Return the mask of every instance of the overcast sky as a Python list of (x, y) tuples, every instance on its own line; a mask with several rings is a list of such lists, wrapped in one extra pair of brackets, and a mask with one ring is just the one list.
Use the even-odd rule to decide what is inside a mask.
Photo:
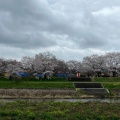
[(48, 51), (55, 55), (58, 58), (65, 60), (81, 60), (85, 57), (94, 54), (103, 54), (107, 52), (120, 51), (120, 0), (0, 0), (0, 57), (5, 58), (11, 59), (11, 58), (20, 60), (24, 56), (33, 56), (36, 54)]

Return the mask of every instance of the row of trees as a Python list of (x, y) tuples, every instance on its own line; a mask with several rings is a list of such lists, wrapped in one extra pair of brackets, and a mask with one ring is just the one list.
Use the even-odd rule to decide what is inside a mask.
[(69, 72), (74, 73), (79, 71), (80, 72), (84, 74), (94, 74), (95, 72), (98, 73), (103, 72), (107, 74), (111, 71), (115, 73), (115, 72), (119, 73), (120, 69), (120, 52), (117, 52), (107, 53), (104, 55), (98, 55), (96, 54), (89, 56), (84, 57), (82, 61), (78, 61), (74, 60), (66, 61), (58, 59), (52, 54), (48, 52), (44, 52), (46, 53), (41, 53), (37, 54), (33, 57), (25, 56), (20, 60), (22, 61), (12, 60), (7, 60), (3, 58), (0, 59), (0, 73), (7, 71), (10, 73), (15, 72), (22, 71), (26, 69), (29, 69), (30, 73), (32, 74), (36, 72), (39, 73), (41, 73), (47, 70), (50, 70), (56, 72), (60, 72), (67, 73)]

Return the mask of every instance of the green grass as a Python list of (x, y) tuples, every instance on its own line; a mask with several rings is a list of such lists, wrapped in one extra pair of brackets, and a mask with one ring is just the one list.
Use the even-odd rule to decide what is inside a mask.
[[(17, 88), (15, 89), (19, 88), (38, 89), (55, 89), (59, 88), (57, 89), (61, 88), (74, 89), (73, 85), (74, 84), (66, 79), (62, 78), (55, 78), (55, 77), (50, 80), (36, 80), (35, 78), (31, 77), (30, 78), (24, 77), (18, 82), (13, 80), (9, 80), (3, 77), (0, 77), (0, 88)], [(98, 82), (103, 84), (105, 88), (110, 89), (120, 89), (120, 78), (116, 77), (115, 78), (111, 77), (112, 78), (108, 77), (95, 77), (93, 81), (94, 82)]]
[(73, 88), (73, 84), (69, 82), (35, 82), (27, 81), (29, 82), (23, 81), (19, 82), (11, 81), (0, 81), (0, 88), (22, 88), (37, 89), (51, 89), (49, 88), (54, 89), (59, 88), (57, 89), (62, 88)]
[(120, 77), (94, 77), (93, 80), (93, 82), (120, 82)]
[(102, 83), (105, 88), (108, 89), (120, 89), (120, 77), (95, 77), (93, 80), (93, 82), (97, 82)]
[[(58, 77), (51, 77), (53, 78), (48, 80), (46, 79), (41, 79), (43, 78), (39, 79), (39, 80), (34, 77), (21, 77), (20, 81), (29, 81), (42, 82), (46, 82), (44, 81), (51, 82), (68, 82), (68, 80), (62, 77), (56, 78)], [(6, 77), (0, 77), (0, 81), (9, 81), (11, 80), (4, 78)]]
[(88, 103), (72, 102), (52, 102), (54, 101), (46, 102), (42, 102), (38, 103), (25, 101), (16, 101), (18, 102), (4, 103), (5, 102), (0, 103), (0, 119), (3, 120), (119, 120), (120, 118), (120, 110), (119, 112), (120, 104), (118, 103), (106, 103), (92, 102)]
[(55, 77), (50, 80), (48, 80), (42, 79), (38, 80), (32, 77), (21, 77), (23, 78), (19, 81), (10, 80), (3, 77), (0, 77), (0, 88), (7, 88), (5, 89), (12, 88), (10, 89), (15, 88), (17, 89), (18, 88), (38, 89), (52, 89), (67, 88), (67, 89), (71, 88), (69, 89), (73, 88), (73, 84), (67, 81), (66, 79), (62, 78), (55, 78)]
[(120, 81), (119, 83), (117, 82), (112, 83), (108, 82), (104, 83), (106, 82), (104, 82), (102, 83), (105, 88), (108, 89), (120, 89)]
[(39, 79), (39, 80), (34, 77), (22, 77), (21, 81), (36, 81), (45, 82), (43, 81), (52, 82), (68, 82), (68, 80), (62, 77), (52, 77), (52, 78), (48, 80), (46, 79), (41, 79), (43, 78)]

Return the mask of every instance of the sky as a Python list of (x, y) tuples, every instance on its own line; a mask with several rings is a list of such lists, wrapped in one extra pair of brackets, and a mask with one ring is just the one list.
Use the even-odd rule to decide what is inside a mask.
[(15, 59), (20, 60), (24, 56), (34, 57), (36, 53), (37, 54), (45, 52), (49, 52), (53, 54), (58, 58), (66, 61), (71, 60), (81, 60), (85, 57), (93, 54), (97, 54), (99, 55), (104, 54), (108, 52), (120, 52), (120, 0), (0, 0), (0, 58), (11, 59)]

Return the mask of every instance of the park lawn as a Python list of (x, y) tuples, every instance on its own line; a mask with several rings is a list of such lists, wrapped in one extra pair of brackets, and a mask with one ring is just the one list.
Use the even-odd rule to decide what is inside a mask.
[(52, 101), (46, 102), (39, 102), (21, 101), (18, 101), (14, 102), (10, 102), (8, 103), (0, 102), (0, 119), (9, 120), (7, 119), (14, 120), (119, 120), (120, 118), (120, 113), (119, 108), (120, 110), (120, 104), (118, 103), (109, 103), (91, 102), (84, 103), (78, 102), (56, 102)]

